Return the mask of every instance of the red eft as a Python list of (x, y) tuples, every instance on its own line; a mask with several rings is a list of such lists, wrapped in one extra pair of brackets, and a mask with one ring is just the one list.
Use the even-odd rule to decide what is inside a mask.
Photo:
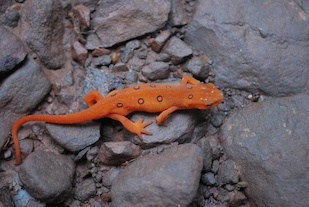
[(57, 124), (76, 124), (103, 118), (110, 118), (119, 121), (129, 131), (137, 135), (142, 141), (142, 134), (150, 135), (152, 134), (144, 129), (153, 122), (144, 122), (143, 118), (134, 123), (125, 117), (132, 112), (139, 111), (153, 113), (161, 112), (156, 118), (157, 124), (161, 126), (170, 114), (177, 110), (188, 109), (209, 109), (214, 107), (223, 101), (223, 93), (211, 83), (205, 84), (200, 83), (199, 81), (189, 76), (184, 76), (179, 85), (172, 85), (152, 83), (153, 84), (143, 84), (134, 86), (120, 90), (114, 90), (104, 97), (96, 90), (92, 91), (83, 98), (89, 107), (83, 111), (71, 114), (63, 115), (32, 115), (26, 116), (18, 120), (12, 127), (12, 136), (15, 147), (16, 159), (16, 164), (20, 164), (22, 160), (20, 146), (17, 134), (19, 129), (25, 122), (38, 121)]

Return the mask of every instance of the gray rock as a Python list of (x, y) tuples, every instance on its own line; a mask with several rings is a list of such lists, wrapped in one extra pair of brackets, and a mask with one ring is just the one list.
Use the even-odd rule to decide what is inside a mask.
[(240, 165), (242, 172), (241, 178), (249, 183), (246, 193), (256, 206), (262, 207), (267, 206), (307, 206), (309, 202), (308, 193), (309, 195), (308, 158), (309, 144), (308, 140), (309, 128), (309, 124), (308, 95), (298, 95), (293, 97), (281, 98), (267, 98), (263, 103), (254, 103), (246, 108), (234, 112), (226, 121), (222, 127), (222, 138), (221, 143), (223, 143), (227, 154)]
[[(200, 118), (198, 111), (190, 110), (186, 110), (182, 111), (177, 111), (171, 114), (168, 119), (164, 122), (164, 126), (160, 126), (156, 124), (155, 115), (147, 113), (134, 113), (130, 119), (134, 122), (138, 121), (139, 119), (144, 118), (144, 122), (148, 122), (152, 121), (153, 123), (145, 128), (145, 129), (154, 135), (151, 136), (143, 135), (143, 142), (141, 143), (142, 147), (150, 147), (157, 146), (161, 144), (168, 144), (176, 141), (180, 143), (189, 142), (192, 138), (193, 132)], [(137, 136), (125, 130), (125, 136), (126, 140), (134, 140)], [(135, 140), (139, 140), (138, 138)]]
[(93, 144), (99, 140), (100, 136), (100, 124), (98, 123), (90, 122), (88, 123), (76, 125), (62, 125), (50, 124), (46, 124), (46, 127), (48, 131), (55, 141), (64, 148), (72, 152), (77, 152)]
[(7, 73), (13, 69), (21, 62), (25, 59), (27, 53), (23, 44), (21, 40), (15, 35), (4, 27), (0, 25), (0, 75)]
[(203, 60), (203, 58), (201, 57), (193, 57), (188, 63), (186, 66), (186, 69), (196, 78), (200, 80), (204, 80), (208, 77), (210, 69), (208, 64), (207, 61)]
[(211, 170), (212, 164), (212, 152), (211, 147), (207, 138), (203, 138), (199, 140), (197, 144), (202, 150), (203, 152), (203, 172), (207, 172)]
[(216, 181), (214, 173), (208, 172), (209, 173), (204, 173), (206, 174), (202, 175), (201, 181), (206, 185), (209, 186), (213, 186), (217, 184), (217, 179)]
[(172, 37), (167, 43), (165, 47), (164, 46), (163, 51), (171, 55), (171, 60), (174, 65), (176, 65), (184, 61), (188, 56), (192, 55), (193, 52), (189, 45), (188, 45), (180, 39), (176, 37)]
[(214, 63), (213, 69), (216, 74), (216, 84), (221, 87), (228, 87), (242, 89), (254, 93), (258, 91), (267, 95), (276, 96), (285, 96), (298, 93), (301, 91), (308, 91), (309, 83), (308, 79), (309, 75), (308, 64), (309, 66), (309, 58), (303, 58), (309, 56), (309, 20), (308, 15), (309, 5), (308, 1), (301, 2), (285, 0), (280, 1), (265, 0), (267, 1), (252, 1), (240, 0), (236, 3), (231, 1), (227, 2), (212, 0), (207, 1), (199, 1), (197, 7), (193, 20), (188, 27), (185, 40), (193, 45), (197, 50), (205, 52)]
[(239, 179), (239, 174), (236, 167), (235, 163), (231, 160), (227, 160), (223, 162), (222, 162), (219, 168), (218, 175), (218, 183), (221, 185), (231, 184), (235, 184), (238, 183)]
[(100, 47), (110, 47), (116, 44), (157, 30), (158, 29), (162, 28), (167, 21), (170, 8), (170, 1), (166, 0), (143, 1), (137, 0), (121, 0), (119, 1), (101, 2), (96, 10), (92, 23), (94, 32), (87, 37), (87, 49), (92, 49)]
[(13, 123), (18, 119), (28, 113), (36, 107), (46, 95), (50, 91), (51, 85), (41, 69), (36, 63), (29, 60), (27, 60), (19, 69), (2, 81), (0, 88), (0, 112), (1, 116), (4, 121), (0, 122), (0, 147), (1, 149), (6, 140), (10, 132)]
[(29, 155), (20, 167), (19, 176), (26, 190), (35, 198), (43, 202), (51, 204), (55, 204), (63, 202), (70, 194), (72, 187), (73, 176), (75, 171), (75, 165), (73, 161), (69, 158), (63, 155), (52, 153), (54, 152), (42, 151), (35, 151)]
[(168, 78), (170, 72), (169, 69), (169, 64), (164, 62), (153, 62), (143, 67), (141, 72), (142, 72), (143, 75), (150, 80), (153, 80), (164, 79)]
[(151, 47), (153, 51), (158, 52), (160, 52), (162, 48), (168, 39), (171, 35), (171, 32), (169, 30), (165, 30), (161, 32), (160, 32), (158, 36), (150, 42), (150, 47)]
[(64, 49), (62, 46), (62, 39), (64, 31), (64, 26), (62, 20), (64, 16), (63, 10), (61, 4), (59, 0), (27, 0), (23, 6), (22, 11), (22, 24), (23, 34), (25, 41), (32, 52), (36, 53), (39, 58), (44, 65), (48, 68), (55, 69), (60, 68), (64, 63), (65, 57), (64, 53)]
[(162, 153), (158, 155), (146, 155), (138, 159), (123, 170), (113, 183), (111, 191), (112, 205), (117, 207), (128, 206), (188, 206), (194, 198), (197, 192), (202, 168), (202, 152), (200, 148), (193, 144), (185, 144), (167, 149)]
[(132, 143), (133, 142), (126, 141), (122, 141), (124, 142), (105, 142), (101, 145), (99, 153), (99, 158), (102, 163), (106, 165), (119, 165), (127, 161), (129, 161), (136, 158), (141, 155), (142, 151), (142, 150), (139, 146)]
[(110, 187), (114, 181), (117, 176), (118, 176), (121, 171), (122, 170), (118, 167), (112, 167), (110, 170), (103, 174), (102, 185), (106, 187)]
[(180, 26), (185, 25), (188, 23), (189, 19), (188, 12), (187, 14), (185, 7), (186, 9), (186, 0), (171, 0), (171, 9), (170, 22), (171, 22), (173, 26)]
[(90, 198), (90, 197), (95, 195), (96, 191), (96, 186), (94, 180), (92, 178), (88, 178), (82, 181), (82, 182), (77, 184), (74, 195), (74, 198), (81, 201), (85, 201)]
[(10, 27), (16, 27), (18, 24), (20, 17), (20, 15), (18, 11), (10, 11), (6, 13), (5, 12), (1, 18), (0, 16), (0, 20), (2, 24)]

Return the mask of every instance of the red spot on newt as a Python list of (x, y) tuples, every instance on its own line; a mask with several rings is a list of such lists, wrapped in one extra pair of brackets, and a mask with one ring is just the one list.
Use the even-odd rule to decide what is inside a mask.
[[(77, 113), (62, 115), (32, 115), (26, 116), (18, 120), (12, 127), (12, 135), (16, 153), (16, 164), (20, 164), (22, 160), (19, 142), (17, 135), (19, 129), (25, 122), (38, 121), (57, 124), (75, 124), (103, 118), (110, 118), (121, 122), (124, 127), (132, 133), (136, 134), (142, 141), (142, 134), (150, 135), (152, 134), (144, 129), (153, 122), (146, 122), (145, 124), (143, 119), (141, 119), (135, 123), (126, 118), (127, 115), (135, 111), (140, 111), (152, 113), (162, 112), (156, 118), (158, 125), (162, 125), (171, 113), (177, 110), (184, 109), (209, 109), (214, 107), (223, 101), (223, 93), (215, 87), (213, 83), (203, 84), (193, 78), (188, 76), (184, 76), (179, 85), (155, 84), (144, 84), (131, 87), (121, 90), (113, 91), (104, 97), (96, 90), (91, 92), (84, 97), (84, 101), (88, 104), (89, 108)], [(128, 102), (128, 100), (133, 98), (137, 98), (135, 102)]]

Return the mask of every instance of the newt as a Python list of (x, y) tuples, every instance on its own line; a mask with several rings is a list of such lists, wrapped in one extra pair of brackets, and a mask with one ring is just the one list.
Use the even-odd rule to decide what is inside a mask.
[(131, 113), (137, 111), (156, 113), (161, 112), (156, 118), (157, 125), (163, 125), (163, 123), (168, 117), (172, 113), (177, 110), (190, 109), (209, 109), (214, 107), (223, 101), (223, 95), (221, 91), (215, 87), (213, 83), (204, 84), (189, 76), (184, 76), (179, 85), (160, 84), (156, 83), (144, 84), (137, 85), (120, 90), (116, 90), (112, 91), (104, 97), (96, 90), (92, 91), (83, 98), (89, 108), (79, 112), (65, 115), (28, 115), (16, 121), (12, 128), (12, 136), (15, 147), (16, 159), (15, 163), (20, 164), (22, 160), (19, 140), (18, 137), (18, 131), (22, 125), (28, 122), (37, 121), (56, 124), (76, 124), (104, 118), (110, 118), (119, 121), (129, 132), (136, 134), (142, 141), (142, 134), (149, 135), (153, 135), (144, 129), (153, 122), (145, 122), (141, 119), (134, 123), (125, 117)]

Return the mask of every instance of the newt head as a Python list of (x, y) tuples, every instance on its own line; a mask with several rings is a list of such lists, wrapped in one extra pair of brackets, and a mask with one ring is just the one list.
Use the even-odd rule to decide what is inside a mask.
[(192, 97), (187, 97), (189, 98), (189, 102), (188, 104), (189, 108), (204, 109), (208, 109), (213, 108), (222, 102), (224, 98), (223, 94), (214, 84), (210, 83), (206, 84), (202, 84), (194, 85), (192, 89)]

